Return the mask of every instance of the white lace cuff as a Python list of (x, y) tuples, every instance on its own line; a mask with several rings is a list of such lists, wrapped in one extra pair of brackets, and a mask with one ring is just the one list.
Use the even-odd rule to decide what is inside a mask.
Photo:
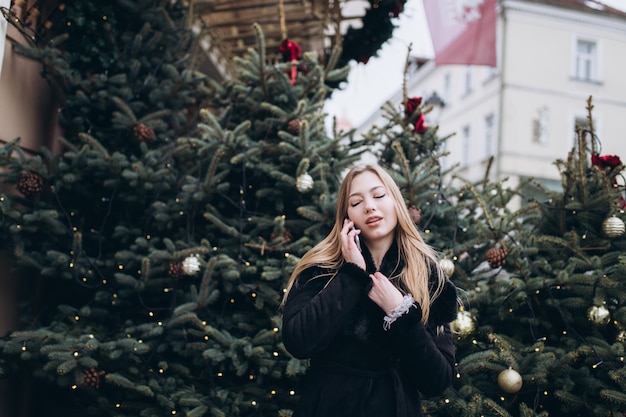
[(411, 294), (408, 294), (403, 297), (402, 303), (393, 309), (391, 315), (385, 315), (383, 323), (383, 328), (385, 331), (389, 330), (391, 326), (398, 318), (407, 313), (414, 304), (414, 300)]

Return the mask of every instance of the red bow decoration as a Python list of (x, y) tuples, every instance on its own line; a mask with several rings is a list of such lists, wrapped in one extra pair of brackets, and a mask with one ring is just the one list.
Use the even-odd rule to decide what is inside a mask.
[[(618, 155), (599, 155), (594, 153), (591, 157), (591, 163), (601, 169), (610, 168), (615, 168), (621, 166), (622, 162)], [(622, 196), (620, 196), (618, 205), (622, 209), (626, 209), (626, 199)], [(614, 179), (612, 184), (615, 189), (620, 187), (616, 180)]]
[[(410, 119), (413, 114), (418, 110), (422, 102), (422, 97), (413, 97), (408, 99), (405, 108), (405, 116)], [(425, 119), (424, 114), (420, 112), (418, 117), (414, 124), (414, 132), (422, 134), (426, 131), (427, 127), (425, 123)]]
[[(281, 43), (279, 49), (283, 57), (283, 62), (296, 62), (301, 56), (301, 48), (297, 43), (285, 38)], [(290, 80), (292, 85), (294, 85), (296, 80), (297, 73), (297, 69), (296, 65), (292, 65), (291, 72)]]
[(606, 167), (614, 168), (623, 165), (618, 155), (603, 155), (601, 156), (597, 154), (592, 154), (591, 159), (592, 164), (601, 168), (608, 168)]
[(409, 117), (418, 109), (421, 104), (422, 100), (422, 97), (413, 97), (408, 99), (406, 105), (405, 110), (405, 114), (408, 118)]
[(414, 132), (415, 132), (420, 134), (425, 132), (427, 128), (424, 116), (421, 112), (414, 126)]

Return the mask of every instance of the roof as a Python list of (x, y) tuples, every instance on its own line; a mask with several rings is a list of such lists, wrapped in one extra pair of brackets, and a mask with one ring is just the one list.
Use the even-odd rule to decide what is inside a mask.
[(626, 12), (620, 10), (605, 4), (600, 0), (523, 0), (530, 3), (535, 3), (544, 5), (548, 5), (580, 11), (608, 16), (613, 16), (621, 18), (626, 18)]

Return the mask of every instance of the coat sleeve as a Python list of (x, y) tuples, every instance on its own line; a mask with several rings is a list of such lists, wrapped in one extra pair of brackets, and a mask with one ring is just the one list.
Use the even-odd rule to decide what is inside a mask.
[(351, 263), (346, 263), (339, 268), (337, 275), (328, 282), (328, 278), (315, 278), (325, 270), (315, 267), (305, 270), (297, 280), (289, 294), (284, 307), (283, 318), (282, 336), (285, 347), (292, 355), (298, 358), (309, 358), (326, 348), (343, 326), (350, 312), (361, 297), (369, 291), (372, 285), (371, 279), (366, 271)]
[[(407, 381), (425, 396), (433, 396), (441, 394), (452, 382), (455, 375), (455, 359), (452, 335), (448, 323), (434, 323), (430, 320), (428, 325), (424, 325), (421, 320), (422, 311), (420, 305), (414, 305), (407, 313), (396, 320), (389, 329), (388, 335), (392, 340), (392, 344), (396, 346), (400, 362), (399, 368)], [(449, 302), (456, 307), (456, 292)]]

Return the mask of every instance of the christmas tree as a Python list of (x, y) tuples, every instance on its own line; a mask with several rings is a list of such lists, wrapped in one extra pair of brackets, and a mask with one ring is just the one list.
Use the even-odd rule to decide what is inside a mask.
[[(457, 334), (458, 381), (442, 398), (430, 401), (426, 408), (431, 416), (617, 416), (626, 413), (626, 369), (624, 361), (626, 306), (626, 283), (623, 278), (626, 271), (623, 184), (620, 180), (624, 166), (617, 155), (599, 155), (600, 142), (594, 132), (592, 98), (587, 103), (589, 126), (576, 131), (576, 145), (564, 160), (554, 161), (562, 176), (562, 190), (558, 192), (542, 189), (545, 199), (524, 198), (524, 190), (532, 186), (543, 188), (532, 180), (513, 189), (504, 186), (504, 182), (465, 184), (466, 192), (471, 195), (477, 209), (471, 212), (474, 234), (482, 237), (482, 242), (455, 254), (459, 260), (453, 279), (465, 294), (464, 306), (453, 326)], [(522, 205), (514, 199), (521, 196)]]
[[(323, 68), (314, 54), (305, 53), (296, 60), (269, 64), (261, 26), (256, 26), (258, 46), (236, 62), (239, 71), (226, 83), (219, 84), (194, 70), (196, 43), (192, 30), (184, 30), (187, 8), (176, 2), (149, 1), (138, 3), (121, 1), (114, 6), (92, 2), (77, 2), (58, 11), (56, 27), (69, 28), (42, 45), (16, 46), (18, 52), (43, 64), (47, 78), (62, 99), (58, 120), (63, 130), (58, 154), (45, 149), (33, 156), (19, 148), (19, 137), (0, 148), (1, 182), (15, 189), (0, 196), (2, 239), (20, 275), (31, 277), (33, 288), (21, 312), (22, 327), (0, 340), (0, 369), (5, 380), (28, 380), (31, 415), (159, 416), (180, 414), (191, 416), (278, 415), (295, 400), (297, 379), (306, 366), (286, 353), (280, 339), (280, 305), (284, 284), (299, 257), (329, 231), (334, 215), (334, 196), (343, 170), (358, 160), (367, 142), (342, 133), (331, 137), (326, 133), (322, 108), (330, 90), (325, 81), (338, 82), (347, 76), (347, 68), (333, 69), (341, 51), (337, 49)], [(25, 404), (16, 404), (16, 413), (25, 413)], [(101, 37), (90, 36), (96, 28)]]
[(545, 191), (545, 200), (524, 198), (526, 187), (541, 187), (530, 180), (510, 190), (504, 181), (468, 183), (440, 165), (444, 138), (438, 137), (436, 127), (424, 125), (427, 109), (416, 96), (385, 105), (386, 123), (357, 139), (351, 133), (325, 132), (323, 106), (331, 86), (346, 78), (345, 51), (335, 50), (322, 67), (314, 54), (304, 52), (293, 60), (298, 45), (285, 38), (282, 63), (268, 59), (262, 28), (256, 25), (257, 47), (236, 60), (237, 73), (226, 83), (217, 83), (194, 70), (198, 40), (186, 26), (188, 9), (178, 2), (147, 1), (138, 3), (122, 1), (109, 5), (91, 1), (76, 2), (59, 10), (45, 42), (16, 47), (18, 52), (43, 64), (46, 77), (62, 101), (58, 119), (63, 131), (59, 153), (44, 149), (34, 156), (21, 150), (18, 138), (0, 148), (1, 181), (15, 190), (0, 195), (0, 244), (32, 289), (21, 311), (22, 328), (0, 339), (0, 372), (5, 380), (28, 380), (32, 415), (156, 416), (182, 414), (191, 416), (290, 415), (306, 364), (290, 357), (281, 345), (279, 305), (286, 280), (301, 255), (326, 235), (333, 222), (336, 190), (343, 170), (359, 160), (366, 148), (395, 176), (427, 241), (442, 253), (442, 266), (460, 289), (464, 305), (452, 327), (457, 334), (458, 381), (444, 396), (424, 402), (425, 411), (431, 416), (579, 416), (621, 415), (626, 411), (624, 358), (625, 292), (623, 168), (618, 156), (600, 154), (589, 103), (590, 128), (577, 130), (577, 147), (556, 164), (563, 176), (562, 192)]

